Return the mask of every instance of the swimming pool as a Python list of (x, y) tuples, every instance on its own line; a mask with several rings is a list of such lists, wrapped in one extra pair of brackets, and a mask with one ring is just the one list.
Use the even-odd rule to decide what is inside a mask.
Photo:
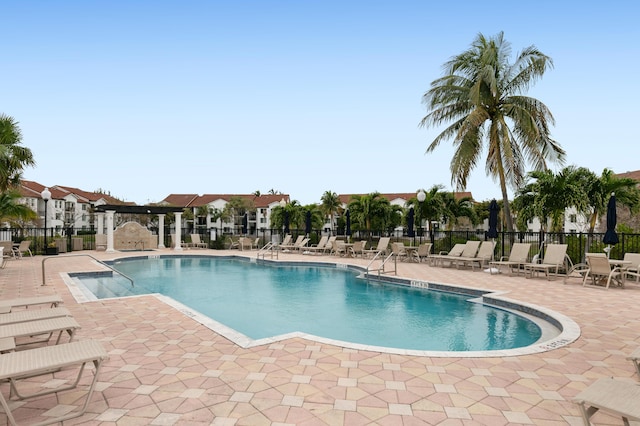
[(424, 351), (491, 351), (526, 347), (538, 342), (542, 333), (538, 323), (503, 309), (469, 301), (471, 296), (357, 279), (358, 271), (349, 269), (306, 264), (301, 266), (269, 262), (265, 264), (236, 259), (201, 256), (152, 256), (115, 261), (112, 266), (135, 280), (134, 288), (128, 281), (118, 277), (83, 276), (79, 282), (99, 298), (155, 293), (163, 294), (255, 340), (266, 339), (297, 332), (337, 341), (369, 346)]

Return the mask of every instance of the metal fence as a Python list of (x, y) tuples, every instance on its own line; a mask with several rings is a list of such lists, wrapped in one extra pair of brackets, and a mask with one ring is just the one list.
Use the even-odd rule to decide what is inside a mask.
[[(584, 254), (588, 252), (603, 252), (607, 246), (602, 242), (604, 233), (582, 233), (501, 232), (496, 239), (496, 258), (509, 255), (513, 242), (531, 243), (531, 257), (543, 251), (545, 244), (560, 243), (568, 245), (567, 254), (574, 264), (584, 262)], [(60, 253), (72, 251), (95, 249), (95, 231), (69, 228), (59, 232), (48, 228), (46, 238), (48, 249), (45, 245), (45, 230), (40, 228), (15, 229), (0, 229), (0, 241), (11, 241), (16, 244), (25, 239), (32, 240), (31, 249), (34, 254), (43, 254), (47, 251)], [(392, 241), (402, 241), (410, 245), (418, 245), (423, 242), (432, 242), (434, 253), (448, 251), (457, 243), (463, 243), (468, 240), (487, 240), (486, 231), (445, 231), (437, 230), (418, 232), (412, 237), (407, 236), (406, 232), (395, 230), (380, 231), (354, 232), (351, 236), (339, 235), (340, 239), (365, 240), (370, 242), (369, 246), (375, 245), (381, 236), (391, 237)], [(198, 233), (202, 241), (207, 243), (211, 249), (227, 249), (232, 239), (243, 235), (226, 233), (223, 229), (211, 228), (194, 232), (192, 228), (182, 228), (181, 233), (183, 240), (189, 242), (191, 233)], [(619, 244), (611, 247), (610, 258), (622, 259), (626, 252), (640, 253), (640, 234), (631, 234), (619, 233)], [(283, 229), (258, 229), (246, 235), (258, 239), (260, 247), (269, 242), (281, 242), (284, 234)], [(312, 230), (309, 234), (310, 244), (316, 244), (325, 232), (321, 230)], [(171, 247), (171, 234), (175, 231), (167, 227), (164, 231), (164, 247)], [(304, 229), (291, 229), (289, 233), (295, 238), (299, 235), (306, 235)], [(153, 234), (158, 235), (158, 230), (151, 228)]]

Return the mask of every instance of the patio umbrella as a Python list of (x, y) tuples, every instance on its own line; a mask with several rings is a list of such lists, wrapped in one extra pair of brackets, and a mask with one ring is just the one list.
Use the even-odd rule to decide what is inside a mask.
[(350, 212), (348, 209), (346, 212), (346, 235), (349, 236), (351, 235), (351, 225)]
[(615, 195), (613, 192), (608, 202), (607, 211), (606, 224), (607, 226), (605, 234), (602, 242), (609, 245), (608, 250), (605, 250), (609, 257), (610, 245), (616, 245), (619, 241), (618, 236), (615, 230), (617, 222), (616, 201)]
[(287, 234), (290, 232), (290, 224), (289, 222), (290, 220), (289, 216), (289, 212), (285, 210), (284, 213), (284, 233)]
[(305, 221), (305, 234), (308, 235), (311, 233), (312, 222), (311, 218), (312, 219), (311, 211), (307, 210), (306, 212)]
[(489, 228), (487, 234), (487, 238), (497, 238), (498, 236), (497, 228), (498, 220), (499, 207), (495, 199), (490, 202), (489, 209), (489, 216), (488, 220)]
[(245, 213), (242, 220), (242, 232), (243, 234), (247, 234), (248, 222), (248, 220), (247, 213)]
[(415, 237), (414, 226), (414, 209), (412, 206), (409, 210), (407, 218), (407, 236), (410, 237)]

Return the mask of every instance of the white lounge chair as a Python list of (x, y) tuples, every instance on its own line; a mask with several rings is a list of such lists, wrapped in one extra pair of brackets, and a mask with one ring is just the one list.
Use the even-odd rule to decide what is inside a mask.
[(448, 257), (457, 257), (461, 256), (466, 244), (457, 243), (448, 251), (450, 252), (441, 251), (437, 254), (431, 256), (431, 262), (433, 266), (439, 266), (444, 259)]
[[(86, 340), (53, 346), (46, 346), (18, 352), (6, 353), (1, 355), (0, 372), (0, 381), (10, 381), (11, 395), (20, 400), (60, 392), (77, 388), (87, 363), (93, 363), (95, 369), (92, 380), (89, 385), (85, 401), (80, 410), (69, 412), (65, 409), (59, 411), (60, 416), (48, 419), (39, 425), (57, 423), (83, 415), (86, 411), (97, 383), (102, 362), (108, 358), (108, 354), (98, 341)], [(38, 392), (26, 395), (21, 393), (18, 384), (21, 379), (48, 374), (61, 369), (78, 367), (78, 376), (73, 383), (52, 389), (48, 388)], [(0, 391), (0, 404), (3, 408), (9, 424), (13, 425), (17, 424), (7, 400)], [(50, 411), (55, 414), (55, 409)], [(49, 381), (46, 386), (50, 386)]]
[[(14, 337), (16, 340), (16, 345), (28, 345), (48, 342), (54, 334), (59, 333), (55, 343), (56, 345), (60, 343), (63, 332), (67, 332), (69, 336), (69, 342), (73, 341), (75, 331), (81, 327), (72, 317), (60, 317), (54, 318), (36, 320), (9, 324), (5, 325), (0, 325), (0, 338)], [(17, 339), (46, 335), (45, 338), (37, 340), (30, 339), (19, 343)]]
[(305, 248), (305, 250), (302, 254), (314, 254), (323, 253), (327, 244), (328, 240), (328, 236), (322, 236), (318, 243)]
[(364, 254), (363, 255), (367, 256), (372, 255), (370, 256), (375, 256), (379, 254), (386, 254), (388, 246), (390, 241), (390, 237), (381, 237), (378, 242), (377, 246), (375, 248), (371, 249), (364, 250)]
[(32, 240), (24, 240), (20, 242), (19, 246), (13, 249), (13, 253), (16, 258), (22, 258), (25, 253), (29, 254), (30, 257), (34, 257), (30, 249), (31, 241)]
[(4, 313), (0, 314), (0, 325), (6, 325), (16, 323), (38, 320), (52, 318), (71, 316), (70, 310), (62, 307), (53, 307), (55, 308), (31, 309), (16, 310), (15, 312)]
[(289, 251), (297, 249), (302, 242), (305, 238), (304, 235), (299, 235), (293, 244), (281, 244), (280, 247), (283, 251)]
[(206, 242), (201, 241), (200, 234), (194, 233), (195, 234), (190, 234), (191, 239), (191, 243), (189, 243), (190, 247), (199, 248), (208, 248), (208, 246)]
[[(451, 261), (456, 265), (457, 269), (460, 265), (467, 266), (471, 266), (473, 271), (476, 264), (482, 269), (487, 263), (493, 259), (495, 248), (495, 242), (488, 240), (480, 243), (476, 254), (472, 257), (468, 257), (464, 256), (464, 252), (460, 257)], [(468, 250), (472, 251), (473, 247)]]
[(512, 275), (514, 271), (519, 272), (522, 265), (526, 264), (528, 260), (531, 244), (529, 243), (514, 243), (511, 249), (510, 255), (507, 258), (503, 257), (499, 260), (489, 262), (490, 271), (493, 275), (494, 270), (499, 273), (501, 267), (507, 267)]
[(48, 295), (46, 296), (40, 296), (20, 298), (8, 299), (0, 300), (0, 313), (5, 313), (13, 311), (14, 308), (19, 307), (29, 307), (39, 305), (48, 305), (51, 307), (55, 307), (64, 302), (59, 295)]
[(413, 252), (417, 262), (419, 262), (428, 261), (431, 255), (432, 243), (424, 243), (419, 245), (417, 250)]
[(444, 266), (445, 262), (449, 262), (449, 265), (455, 265), (458, 259), (465, 258), (475, 258), (481, 243), (480, 241), (476, 240), (469, 240), (462, 246), (462, 251), (458, 251), (460, 248), (457, 243), (452, 250), (447, 254), (443, 254), (436, 257), (440, 263), (439, 267), (440, 266)]
[(640, 282), (640, 253), (634, 253), (626, 252), (623, 259), (625, 261), (631, 262), (632, 263), (624, 268), (625, 272), (629, 275), (632, 275), (636, 277), (636, 282)]
[(551, 271), (556, 276), (557, 276), (561, 266), (564, 265), (567, 248), (567, 244), (548, 244), (546, 247), (546, 251), (543, 259), (541, 263), (527, 263), (523, 265), (526, 277), (530, 278), (543, 271), (549, 281), (551, 278)]
[(601, 378), (577, 395), (572, 401), (579, 405), (585, 426), (590, 426), (590, 419), (597, 411), (602, 410), (621, 416), (625, 425), (629, 426), (629, 420), (633, 420), (640, 421), (640, 388), (637, 384), (609, 378)]
[[(583, 279), (583, 286), (586, 286), (590, 277), (591, 279), (591, 285), (597, 285), (603, 283), (607, 290), (613, 280), (619, 283), (622, 283), (623, 273), (620, 267), (612, 267), (607, 258), (603, 253), (586, 253), (586, 260), (588, 267)], [(606, 279), (606, 284), (604, 283)]]

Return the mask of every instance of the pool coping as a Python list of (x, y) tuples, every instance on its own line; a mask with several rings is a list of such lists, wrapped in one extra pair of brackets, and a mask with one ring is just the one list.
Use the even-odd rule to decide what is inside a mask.
[[(579, 325), (570, 318), (558, 312), (539, 306), (504, 297), (508, 292), (472, 287), (460, 287), (450, 284), (437, 283), (394, 276), (367, 274), (367, 269), (360, 266), (343, 263), (288, 260), (284, 261), (279, 260), (250, 258), (235, 255), (215, 256), (204, 254), (156, 254), (154, 255), (130, 256), (120, 257), (104, 262), (109, 265), (115, 262), (150, 258), (209, 257), (234, 259), (254, 263), (264, 263), (282, 266), (320, 266), (354, 270), (360, 273), (363, 279), (369, 279), (391, 284), (464, 294), (480, 299), (483, 304), (535, 317), (547, 322), (558, 329), (559, 333), (552, 338), (519, 348), (497, 350), (473, 351), (443, 351), (404, 349), (354, 343), (332, 339), (301, 332), (293, 332), (261, 339), (253, 339), (167, 296), (156, 293), (123, 297), (111, 299), (122, 299), (152, 296), (243, 348), (250, 348), (266, 345), (293, 338), (303, 338), (308, 340), (350, 349), (392, 354), (428, 357), (455, 358), (508, 357), (540, 353), (563, 347), (577, 340), (581, 333)], [(108, 274), (112, 271), (96, 271), (92, 272), (68, 273), (60, 272), (61, 277), (78, 303), (85, 303), (99, 300), (88, 291), (79, 287), (71, 277), (82, 275), (97, 275)]]

